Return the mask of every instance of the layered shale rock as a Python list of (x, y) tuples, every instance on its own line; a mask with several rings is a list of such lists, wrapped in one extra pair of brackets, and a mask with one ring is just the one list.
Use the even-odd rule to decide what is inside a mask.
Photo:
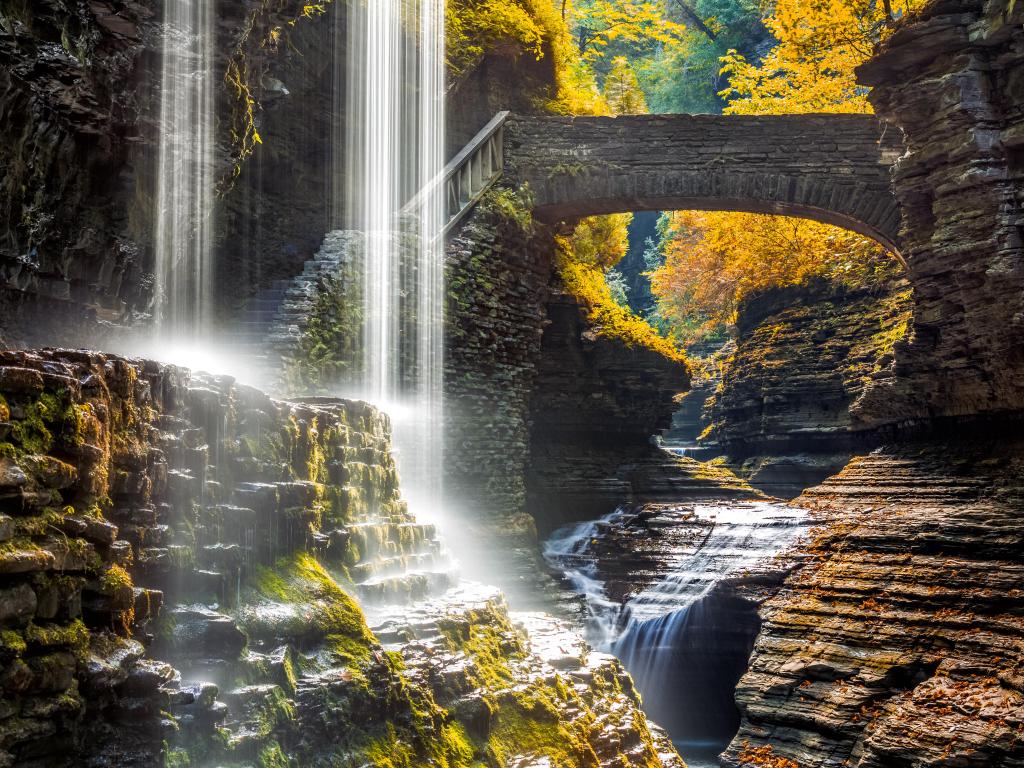
[(903, 281), (868, 289), (849, 289), (824, 280), (806, 284), (767, 290), (747, 298), (737, 310), (736, 348), (722, 363), (722, 379), (707, 408), (713, 426), (703, 440), (721, 447), (753, 485), (776, 496), (791, 497), (842, 468), (853, 449), (877, 438), (863, 431), (850, 409), (867, 387), (892, 375), (894, 346), (907, 334), (913, 294)]
[(732, 456), (846, 449), (856, 444), (855, 426), (849, 410), (864, 388), (892, 366), (894, 345), (906, 335), (912, 301), (909, 286), (900, 283), (855, 291), (823, 280), (807, 284), (771, 289), (747, 298), (737, 310), (736, 349), (724, 364), (722, 380), (711, 407), (712, 437)]
[[(0, 282), (1, 336), (10, 344), (97, 343), (113, 330), (145, 320), (151, 312), (161, 88), (162, 6), (147, 0), (124, 2), (46, 0), (39, 2), (8, 2), (0, 6), (0, 162), (5, 171), (0, 187)], [(321, 200), (329, 165), (322, 162), (332, 132), (327, 124), (334, 71), (331, 62), (335, 18), (344, 2), (314, 6), (294, 0), (272, 0), (254, 5), (219, 4), (212, 81), (215, 85), (216, 169), (224, 217), (217, 222), (221, 275), (232, 286), (220, 308), (234, 308), (236, 300), (280, 277), (292, 275), (316, 249), (316, 239), (329, 228)], [(256, 154), (263, 131), (272, 149)], [(296, 110), (297, 98), (316, 105), (312, 110)], [(240, 245), (260, 239), (259, 253)]]
[(689, 385), (688, 367), (640, 345), (631, 346), (590, 326), (585, 306), (575, 297), (556, 290), (547, 303), (547, 325), (544, 331), (536, 383), (530, 400), (531, 446), (528, 474), (528, 510), (548, 530), (564, 522), (599, 517), (624, 502), (670, 498), (686, 491), (688, 475), (700, 485), (700, 470), (695, 461), (691, 467), (653, 444), (653, 436), (669, 427), (677, 404), (677, 396)]
[[(24, 766), (121, 766), (255, 764), (267, 766), (363, 764), (389, 759), (463, 766), (475, 760), (514, 762), (558, 757), (563, 765), (674, 765), (671, 747), (647, 726), (627, 679), (613, 660), (576, 653), (576, 660), (545, 661), (511, 623), (499, 597), (454, 596), (423, 602), (451, 586), (451, 571), (432, 526), (417, 523), (400, 500), (387, 418), (364, 403), (326, 399), (279, 403), (226, 377), (193, 376), (179, 369), (84, 351), (0, 352), (0, 538), (0, 683), (4, 694), (0, 725), (0, 764)], [(422, 605), (415, 615), (400, 608), (412, 600)], [(399, 625), (385, 620), (396, 613), (407, 616)]]
[(127, 219), (132, 180), (121, 172), (129, 167), (133, 145), (140, 141), (140, 97), (133, 84), (155, 15), (150, 2), (86, 3), (46, 0), (30, 3), (4, 3), (0, 10), (0, 167), (4, 168), (0, 189), (0, 306), (3, 317), (0, 335), (27, 336), (43, 321), (69, 334), (84, 320), (115, 319), (146, 301), (143, 288), (144, 259)]
[(901, 243), (915, 297), (912, 335), (896, 346), (893, 375), (866, 388), (853, 409), (856, 421), (867, 426), (933, 417), (999, 413), (1024, 408), (1024, 333), (1024, 245), (1020, 237), (1024, 100), (1024, 8), (1010, 4), (980, 0), (936, 0), (911, 17), (891, 35), (874, 58), (858, 70), (859, 81), (873, 88), (869, 97), (877, 113), (903, 131), (907, 150), (895, 166), (893, 181), (902, 209)]
[(764, 628), (736, 695), (744, 721), (727, 754), (729, 765), (856, 766), (878, 768), (927, 765), (1010, 766), (1024, 762), (1024, 688), (1021, 676), (1022, 595), (1021, 574), (1024, 445), (963, 442), (953, 445), (885, 450), (855, 459), (841, 474), (801, 497), (799, 503), (817, 510), (825, 521), (802, 549), (809, 558), (764, 608)]

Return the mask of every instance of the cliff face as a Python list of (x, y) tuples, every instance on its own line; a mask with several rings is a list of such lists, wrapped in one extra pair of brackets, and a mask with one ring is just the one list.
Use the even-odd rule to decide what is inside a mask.
[[(191, 377), (183, 370), (82, 352), (0, 353), (0, 612), (1, 764), (22, 766), (331, 765), (401, 759), (403, 764), (462, 764), (550, 759), (569, 766), (680, 765), (664, 735), (647, 725), (628, 677), (611, 657), (592, 653), (556, 621), (528, 617), (530, 638), (512, 622), (498, 594), (465, 588), (432, 601), (432, 591), (449, 587), (445, 562), (433, 526), (418, 524), (400, 501), (386, 418), (365, 404), (328, 399), (278, 403), (227, 378)], [(399, 606), (377, 611), (372, 630), (352, 594), (366, 604)]]
[(804, 549), (806, 560), (763, 611), (765, 624), (736, 695), (744, 721), (727, 755), (730, 765), (762, 765), (839, 766), (883, 767), (933, 765), (1011, 766), (1024, 759), (1024, 688), (1021, 677), (1021, 557), (1024, 529), (1020, 522), (1024, 496), (1021, 443), (993, 445), (963, 441), (945, 446), (909, 446), (857, 458), (836, 477), (801, 497), (799, 503), (817, 511), (823, 521)]
[(492, 517), (492, 521), (532, 538), (530, 519), (521, 517), (526, 499), (525, 474), (530, 452), (530, 399), (535, 383), (545, 317), (545, 305), (554, 255), (550, 233), (533, 234), (528, 212), (520, 206), (518, 217), (489, 203), (477, 210), (449, 245), (447, 266), (449, 279), (445, 371), (445, 388), (448, 401), (446, 432), (446, 489), (477, 518)]
[[(153, 248), (163, 24), (160, 5), (144, 0), (126, 3), (51, 1), (28, 4), (11, 0), (0, 5), (0, 164), (5, 168), (0, 215), (0, 332), (11, 344), (99, 344), (114, 325), (128, 327), (147, 320), (153, 298)], [(333, 55), (336, 22), (343, 40), (345, 3), (325, 3), (321, 14), (294, 0), (269, 0), (255, 6), (220, 4), (218, 11), (214, 68), (218, 199), (215, 213), (222, 312), (237, 309), (238, 301), (278, 277), (294, 275), (328, 229), (332, 124), (337, 117), (332, 99), (334, 82)]]
[(546, 304), (547, 321), (541, 345), (536, 384), (530, 398), (531, 425), (527, 507), (542, 528), (549, 530), (571, 520), (593, 519), (611, 511), (619, 504), (713, 491), (711, 478), (701, 478), (693, 462), (685, 462), (653, 445), (653, 436), (670, 427), (678, 396), (690, 383), (687, 366), (669, 360), (657, 352), (602, 335), (600, 328), (590, 328), (586, 310), (577, 299), (556, 289)]
[[(80, 4), (61, 0), (46, 0), (36, 3), (3, 2), (0, 6), (0, 165), (4, 169), (0, 198), (0, 306), (3, 310), (2, 335), (10, 335), (17, 316), (25, 321), (17, 330), (31, 329), (37, 320), (57, 313), (67, 329), (84, 319), (115, 319), (146, 300), (142, 284), (144, 260), (128, 217), (133, 181), (129, 173), (135, 148), (146, 131), (139, 123), (147, 95), (135, 90), (146, 49), (152, 47), (154, 11), (150, 2)], [(19, 300), (21, 291), (37, 300), (25, 307)]]
[(999, 413), (1024, 408), (1024, 250), (1020, 226), (1024, 102), (1024, 58), (1022, 54), (1024, 10), (1011, 4), (973, 0), (935, 1), (896, 31), (872, 60), (857, 71), (861, 82), (872, 87), (870, 98), (878, 114), (903, 131), (908, 152), (897, 162), (893, 178), (903, 214), (902, 244), (915, 297), (913, 334), (897, 347), (892, 379), (867, 388), (853, 409), (856, 421), (867, 426), (933, 417)]
[(770, 290), (746, 299), (737, 310), (736, 350), (724, 364), (722, 379), (711, 406), (712, 436), (730, 456), (775, 455), (805, 451), (843, 451), (856, 444), (855, 425), (849, 408), (868, 385), (891, 369), (894, 345), (906, 334), (912, 300), (911, 292), (904, 282), (871, 290), (851, 290), (824, 281)]

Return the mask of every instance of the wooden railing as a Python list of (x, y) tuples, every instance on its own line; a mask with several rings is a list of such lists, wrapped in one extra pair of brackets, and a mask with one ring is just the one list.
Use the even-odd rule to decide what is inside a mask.
[(402, 210), (402, 215), (416, 215), (424, 205), (428, 204), (430, 196), (439, 193), (443, 194), (444, 222), (441, 237), (446, 237), (460, 222), (493, 184), (501, 177), (504, 164), (504, 125), (510, 113), (504, 111), (497, 114), (445, 167), (441, 173), (421, 190)]

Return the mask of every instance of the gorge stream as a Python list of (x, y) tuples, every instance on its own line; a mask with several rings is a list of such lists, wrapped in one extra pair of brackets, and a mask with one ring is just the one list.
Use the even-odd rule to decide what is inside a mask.
[[(712, 499), (684, 504), (621, 508), (599, 520), (568, 526), (553, 533), (544, 544), (544, 556), (585, 600), (586, 638), (597, 647), (620, 658), (636, 682), (648, 714), (667, 729), (689, 765), (717, 765), (715, 758), (735, 735), (739, 720), (732, 692), (747, 663), (760, 623), (754, 604), (746, 603), (731, 587), (758, 579), (757, 573), (781, 567), (772, 560), (792, 546), (809, 527), (809, 516), (799, 507), (764, 501), (726, 502)], [(641, 536), (647, 541), (637, 552), (628, 545)]]

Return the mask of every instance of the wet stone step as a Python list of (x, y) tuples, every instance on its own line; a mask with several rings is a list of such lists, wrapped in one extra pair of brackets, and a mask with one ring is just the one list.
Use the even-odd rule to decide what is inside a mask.
[(457, 577), (450, 572), (409, 573), (393, 577), (386, 577), (357, 584), (357, 591), (360, 599), (369, 604), (400, 604), (424, 599), (430, 596), (440, 594), (456, 583)]
[(411, 555), (406, 555), (363, 562), (357, 564), (351, 568), (352, 579), (358, 583), (389, 576), (401, 575), (404, 571), (427, 571), (440, 564), (437, 556), (433, 553), (422, 553)]

